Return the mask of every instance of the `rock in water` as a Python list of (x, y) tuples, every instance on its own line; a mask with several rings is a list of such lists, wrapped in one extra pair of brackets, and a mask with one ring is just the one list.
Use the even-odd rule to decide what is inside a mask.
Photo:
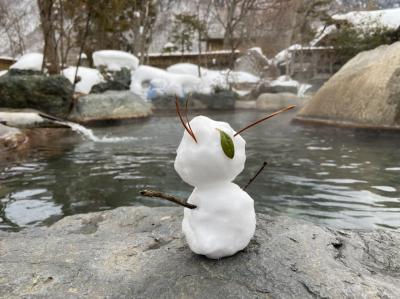
[(302, 106), (307, 100), (306, 98), (301, 98), (295, 94), (289, 93), (262, 93), (257, 99), (256, 104), (256, 108), (262, 110), (279, 110), (284, 108), (290, 105)]
[(19, 71), (11, 71), (11, 75), (7, 74), (0, 77), (0, 107), (7, 108), (13, 108), (17, 109), (26, 108), (30, 108), (39, 110), (58, 117), (65, 117), (68, 113), (72, 103), (73, 87), (71, 83), (64, 77), (59, 75), (52, 76), (36, 75), (23, 75), (19, 73), (13, 73)]
[(230, 258), (219, 260), (211, 260), (192, 253), (186, 244), (181, 232), (182, 208), (171, 208), (124, 207), (113, 210), (66, 217), (50, 227), (27, 228), (17, 233), (0, 232), (0, 298), (208, 298), (397, 298), (400, 293), (400, 257), (398, 253), (400, 246), (400, 233), (392, 230), (356, 231), (330, 229), (287, 217), (271, 217), (259, 214), (255, 238), (245, 250)]
[(300, 112), (295, 119), (301, 121), (361, 127), (400, 129), (400, 41), (389, 46), (381, 46), (373, 50), (360, 53), (346, 64), (328, 81), (327, 81), (317, 93)]
[(87, 122), (100, 121), (117, 120), (130, 119), (149, 116), (152, 112), (152, 105), (139, 96), (129, 91), (109, 91), (99, 94), (92, 94), (80, 97), (77, 101), (68, 119), (78, 122)]
[(28, 139), (26, 135), (18, 129), (0, 124), (0, 155), (2, 159), (5, 154), (4, 152), (11, 151), (15, 151), (19, 149), (23, 148)]

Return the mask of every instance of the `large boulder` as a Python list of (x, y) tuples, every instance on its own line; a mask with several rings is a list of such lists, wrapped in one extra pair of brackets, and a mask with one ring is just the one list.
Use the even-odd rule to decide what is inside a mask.
[(122, 69), (111, 74), (111, 77), (106, 79), (106, 82), (99, 83), (93, 86), (91, 90), (91, 93), (102, 93), (109, 90), (128, 90), (130, 89), (131, 77), (131, 72), (130, 70), (126, 68), (122, 68)]
[(67, 115), (71, 106), (73, 93), (73, 86), (65, 77), (58, 75), (53, 76), (37, 75), (25, 75), (18, 70), (11, 70), (7, 74), (0, 77), (0, 107), (13, 108), (19, 109), (24, 108), (30, 108), (39, 110), (55, 116), (62, 117)]
[(299, 121), (323, 123), (329, 124), (373, 128), (381, 128), (400, 129), (400, 42), (387, 46), (381, 46), (373, 50), (360, 53), (346, 64), (328, 81), (324, 84), (310, 101), (300, 112), (295, 119)]
[(301, 98), (295, 94), (289, 93), (265, 93), (260, 95), (257, 99), (256, 104), (256, 108), (262, 110), (277, 110), (281, 109), (290, 105), (303, 106), (307, 99), (308, 98)]
[(69, 117), (71, 120), (84, 123), (85, 122), (100, 121), (117, 120), (130, 119), (149, 116), (152, 112), (152, 105), (144, 100), (143, 98), (129, 91), (109, 91), (99, 94), (91, 94), (78, 98)]
[(32, 228), (15, 233), (0, 232), (0, 298), (210, 298), (397, 298), (400, 291), (400, 258), (398, 252), (400, 244), (400, 233), (391, 230), (361, 231), (338, 230), (322, 227), (306, 222), (285, 217), (272, 218), (261, 214), (257, 215), (257, 228), (255, 236), (246, 249), (232, 257), (216, 260), (211, 260), (190, 252), (181, 232), (182, 208), (123, 207), (114, 210), (66, 217), (50, 227)]

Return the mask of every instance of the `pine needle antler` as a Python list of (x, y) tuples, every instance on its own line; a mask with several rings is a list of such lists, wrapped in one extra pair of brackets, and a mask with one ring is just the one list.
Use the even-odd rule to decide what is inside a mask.
[(291, 105), (287, 107), (273, 113), (251, 124), (241, 129), (237, 132), (234, 134), (234, 138), (235, 137), (244, 131), (262, 122), (279, 114), (283, 112), (287, 111), (296, 107), (295, 105)]
[(180, 112), (179, 100), (177, 96), (175, 96), (176, 111), (178, 115), (183, 126), (188, 133), (194, 140), (197, 144), (197, 140), (193, 131), (188, 120), (187, 113), (188, 107), (188, 103), (189, 99), (186, 100), (185, 111), (185, 117), (187, 124), (187, 126)]

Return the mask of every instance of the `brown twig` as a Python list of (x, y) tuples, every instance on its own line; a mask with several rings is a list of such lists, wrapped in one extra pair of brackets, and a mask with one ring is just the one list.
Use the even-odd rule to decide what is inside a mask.
[(249, 181), (243, 189), (244, 190), (246, 190), (249, 186), (258, 176), (264, 169), (268, 163), (264, 161), (262, 166), (257, 172)]
[(194, 140), (197, 143), (196, 137), (195, 136), (193, 132), (193, 131), (190, 130), (185, 123), (180, 112), (179, 101), (178, 97), (176, 96), (175, 95), (176, 100), (175, 98), (176, 111), (178, 115), (183, 126), (188, 133)]
[(190, 123), (188, 119), (188, 106), (189, 100), (191, 96), (191, 94), (189, 94), (186, 100), (185, 109), (185, 116), (188, 127), (190, 130), (194, 139), (196, 142), (197, 144), (197, 140), (194, 133), (192, 128), (191, 127)]
[(295, 105), (291, 105), (287, 107), (273, 113), (251, 124), (245, 127), (234, 134), (234, 138), (235, 137), (244, 131), (266, 120), (281, 113), (294, 108), (296, 107)]
[(198, 207), (197, 206), (186, 202), (182, 200), (171, 195), (165, 194), (161, 192), (153, 190), (144, 190), (140, 191), (140, 194), (147, 197), (155, 197), (163, 199), (170, 201), (174, 203), (190, 209), (194, 209)]

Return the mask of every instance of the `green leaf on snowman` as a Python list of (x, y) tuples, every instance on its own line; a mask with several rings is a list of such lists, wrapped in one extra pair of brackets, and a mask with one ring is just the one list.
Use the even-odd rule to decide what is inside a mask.
[(234, 157), (235, 152), (234, 145), (232, 138), (226, 133), (223, 131), (219, 129), (217, 130), (220, 132), (221, 146), (223, 150), (223, 151), (228, 158), (233, 159)]

